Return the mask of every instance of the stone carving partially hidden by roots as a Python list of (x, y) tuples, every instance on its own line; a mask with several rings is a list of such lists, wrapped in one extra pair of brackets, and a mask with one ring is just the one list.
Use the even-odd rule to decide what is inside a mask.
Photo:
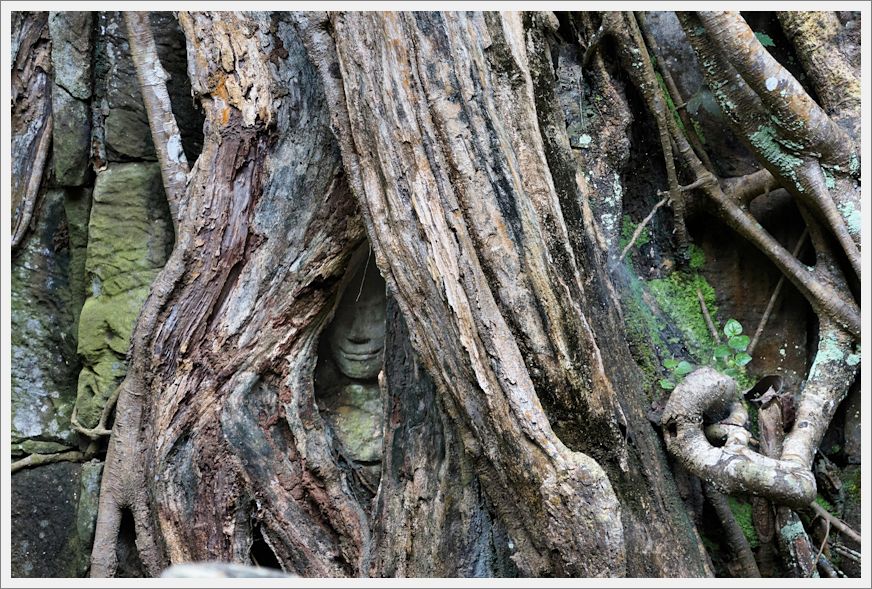
[(377, 483), (382, 455), (383, 425), (381, 393), (377, 378), (382, 368), (384, 355), (386, 294), (384, 281), (371, 261), (356, 271), (338, 305), (334, 319), (325, 332), (325, 342), (319, 362), (316, 390), (322, 411), (346, 457), (362, 467), (365, 480), (374, 487)]
[[(765, 497), (782, 504), (794, 507), (808, 506), (816, 498), (816, 483), (811, 467), (819, 444), (834, 414), (856, 373), (859, 358), (853, 351), (853, 338), (831, 322), (822, 320), (818, 351), (800, 398), (794, 426), (786, 435), (780, 460), (765, 456), (750, 448), (751, 433), (744, 427), (747, 415), (735, 381), (711, 368), (703, 367), (693, 372), (675, 388), (668, 401), (661, 420), (668, 450), (691, 472), (729, 494), (745, 492)], [(710, 439), (721, 440), (725, 439), (722, 446), (714, 446)]]

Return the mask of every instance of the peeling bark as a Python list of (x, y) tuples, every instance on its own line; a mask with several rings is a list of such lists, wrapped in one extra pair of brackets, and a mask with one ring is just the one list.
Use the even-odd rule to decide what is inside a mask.
[(13, 159), (11, 163), (12, 251), (16, 252), (30, 229), (43, 181), (50, 150), (52, 133), (51, 86), (51, 45), (48, 33), (47, 13), (43, 12), (20, 13), (20, 23), (14, 29), (17, 37), (14, 41), (15, 52), (13, 58), (11, 78), (12, 100), (11, 130)]
[[(553, 126), (551, 98), (534, 95), (532, 77), (546, 80), (540, 55), (547, 55), (535, 31), (554, 29), (547, 14), (531, 16), (529, 25), (520, 15), (303, 15), (297, 18), (310, 55), (320, 70), (351, 185), (360, 200), (378, 263), (408, 322), (413, 344), (455, 418), (463, 424), (464, 447), (476, 457), (479, 475), (517, 547), (513, 558), (523, 574), (613, 574), (623, 571), (618, 551), (603, 557), (619, 537), (598, 519), (614, 509), (605, 489), (592, 497), (580, 479), (605, 482), (605, 475), (563, 440), (593, 453), (625, 486), (618, 491), (633, 506), (621, 515), (634, 548), (646, 553), (642, 570), (704, 570), (705, 566), (679, 533), (681, 556), (643, 548), (642, 536), (664, 534), (683, 517), (658, 502), (675, 488), (639, 485), (641, 479), (658, 471), (662, 457), (650, 443), (644, 420), (630, 394), (622, 406), (615, 382), (632, 386), (627, 374), (612, 374), (585, 308), (599, 308), (611, 300), (592, 223), (584, 224), (584, 203), (577, 200), (579, 179), (564, 131)], [(555, 472), (568, 483), (559, 510), (549, 506)], [(590, 529), (600, 529), (602, 544), (581, 562), (577, 558), (589, 541)], [(641, 506), (662, 510), (664, 521), (653, 524)], [(582, 497), (599, 506), (595, 517), (577, 503)], [(541, 510), (551, 511), (554, 523), (542, 530)], [(585, 425), (598, 424), (595, 437), (582, 434)], [(435, 332), (427, 326), (448, 321), (447, 330)], [(635, 472), (633, 468), (643, 455), (651, 460)], [(623, 428), (630, 430), (636, 447), (629, 447)], [(579, 474), (564, 471), (572, 463), (581, 467)], [(615, 317), (593, 323), (600, 329)]]

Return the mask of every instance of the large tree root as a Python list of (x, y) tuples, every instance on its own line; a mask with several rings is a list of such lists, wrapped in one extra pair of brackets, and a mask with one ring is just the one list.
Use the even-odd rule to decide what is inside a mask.
[(98, 426), (90, 430), (77, 429), (90, 437), (105, 435), (107, 422), (113, 405), (118, 404), (103, 473), (90, 572), (91, 577), (113, 577), (117, 566), (116, 550), (123, 509), (130, 509), (135, 523), (137, 548), (147, 572), (154, 577), (159, 573), (163, 561), (155, 539), (155, 522), (151, 519), (140, 437), (144, 399), (147, 392), (145, 376), (150, 354), (148, 344), (158, 322), (159, 315), (183, 271), (182, 251), (189, 238), (178, 233), (178, 212), (185, 194), (188, 169), (165, 84), (168, 77), (161, 66), (148, 20), (142, 13), (126, 13), (127, 31), (134, 63), (162, 173), (164, 188), (173, 218), (177, 241), (169, 260), (156, 279), (141, 311), (131, 338), (128, 373), (105, 406)]
[(780, 460), (760, 454), (748, 448), (750, 435), (733, 432), (722, 447), (716, 447), (709, 442), (703, 430), (705, 416), (717, 422), (742, 402), (733, 380), (708, 367), (697, 369), (677, 386), (668, 400), (662, 419), (667, 447), (688, 470), (728, 493), (744, 492), (766, 497), (778, 503), (798, 507), (808, 506), (816, 498), (816, 482), (811, 468), (815, 452), (838, 406), (855, 375), (859, 360), (852, 350), (852, 338), (828, 321), (822, 321), (819, 347), (798, 407), (795, 424), (785, 439)]

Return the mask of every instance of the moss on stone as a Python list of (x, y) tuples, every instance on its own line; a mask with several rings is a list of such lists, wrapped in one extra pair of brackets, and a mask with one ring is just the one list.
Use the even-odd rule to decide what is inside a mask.
[(854, 468), (852, 469), (845, 469), (842, 474), (842, 482), (846, 498), (858, 503), (861, 501), (861, 489), (860, 468)]
[(88, 285), (88, 296), (81, 310), (78, 329), (78, 352), (83, 362), (77, 389), (77, 413), (80, 423), (86, 427), (96, 426), (102, 413), (102, 408), (126, 373), (125, 358), (133, 328), (153, 280), (167, 259), (173, 242), (173, 233), (158, 166), (152, 163), (113, 164), (99, 175), (95, 184), (88, 231), (87, 259), (85, 263)]
[(710, 315), (716, 317), (717, 307), (714, 289), (701, 274), (693, 272), (675, 271), (664, 278), (647, 281), (648, 289), (655, 298), (658, 305), (681, 333), (685, 344), (696, 361), (703, 364), (707, 363), (715, 344), (711, 336), (700, 306), (697, 290), (701, 291)]
[(666, 350), (667, 347), (661, 336), (661, 325), (644, 300), (644, 286), (626, 261), (625, 268), (628, 279), (627, 289), (629, 296), (623, 298), (623, 312), (626, 329), (626, 334), (630, 350), (637, 364), (643, 372), (646, 383), (654, 383), (662, 375), (657, 350)]
[(828, 512), (834, 515), (835, 511), (834, 506), (830, 503), (823, 497), (819, 493), (815, 500), (817, 504)]
[(706, 261), (705, 253), (700, 247), (695, 244), (691, 243), (688, 250), (689, 256), (689, 265), (692, 270), (697, 270), (703, 267)]

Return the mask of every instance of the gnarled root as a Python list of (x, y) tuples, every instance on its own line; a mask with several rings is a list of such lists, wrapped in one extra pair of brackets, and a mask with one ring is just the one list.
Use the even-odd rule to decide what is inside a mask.
[(667, 448), (690, 471), (728, 494), (743, 492), (766, 496), (783, 503), (805, 506), (816, 497), (816, 483), (810, 468), (797, 461), (776, 460), (756, 453), (738, 438), (730, 436), (723, 447), (714, 447), (703, 433), (703, 416), (724, 414), (735, 403), (740, 402), (735, 381), (711, 368), (703, 367), (693, 372), (674, 390), (667, 403), (662, 419)]
[(811, 467), (819, 443), (855, 375), (859, 360), (852, 350), (853, 339), (830, 321), (822, 320), (818, 351), (800, 400), (795, 424), (785, 438), (780, 458), (765, 456), (748, 448), (750, 436), (740, 428), (730, 426), (724, 447), (715, 447), (709, 442), (703, 430), (705, 416), (718, 420), (727, 413), (742, 413), (734, 408), (741, 403), (734, 380), (710, 368), (701, 368), (690, 374), (671, 394), (663, 414), (662, 421), (667, 448), (690, 471), (728, 493), (745, 492), (765, 497), (779, 503), (795, 507), (806, 507), (816, 498), (816, 483)]

